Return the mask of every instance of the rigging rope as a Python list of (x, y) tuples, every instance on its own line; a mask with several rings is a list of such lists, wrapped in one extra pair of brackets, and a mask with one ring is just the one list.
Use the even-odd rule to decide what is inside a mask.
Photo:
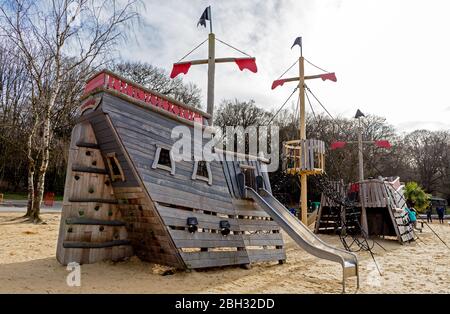
[(314, 110), (312, 106), (312, 104), (309, 97), (308, 93), (305, 93), (307, 99), (310, 106), (311, 110), (313, 114), (314, 120), (317, 122), (318, 121), (315, 114)]
[(297, 59), (293, 64), (278, 77), (278, 79), (282, 78), (285, 74), (297, 64), (299, 60)]
[(320, 67), (319, 67), (308, 60), (309, 59), (304, 58), (305, 61), (314, 67), (326, 73), (330, 73), (330, 72)]
[(202, 42), (199, 44), (194, 48), (190, 51), (177, 62), (178, 63), (180, 62), (196, 50), (208, 40), (208, 38), (206, 39)]
[(243, 51), (223, 41), (217, 38), (216, 39), (216, 40), (229, 47), (249, 57), (253, 57)]
[(296, 87), (286, 100), (278, 110), (265, 125), (268, 126), (275, 118), (284, 107), (290, 99), (294, 94), (297, 91), (298, 87)]
[(325, 107), (310, 89), (305, 83), (305, 90), (309, 92), (316, 100), (320, 105), (333, 120), (336, 120)]

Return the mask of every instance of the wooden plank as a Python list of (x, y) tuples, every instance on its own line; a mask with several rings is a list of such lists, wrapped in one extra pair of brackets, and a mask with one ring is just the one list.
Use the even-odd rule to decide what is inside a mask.
[[(230, 231), (247, 231), (251, 232), (260, 231), (276, 231), (281, 230), (279, 226), (269, 221), (265, 222), (259, 222), (261, 223), (255, 222), (251, 224), (252, 220), (235, 220), (227, 219), (230, 223)], [(164, 217), (164, 221), (166, 225), (170, 226), (187, 227), (186, 223), (186, 219), (180, 218), (168, 217)], [(209, 229), (218, 230), (218, 224), (213, 222), (202, 222), (202, 225), (198, 228), (204, 228)], [(237, 221), (237, 224), (231, 224)], [(246, 223), (248, 221), (251, 223)]]
[(80, 141), (78, 141), (77, 143), (76, 141), (76, 146), (79, 147), (95, 149), (99, 149), (99, 145), (96, 143), (92, 143)]
[[(174, 230), (170, 230), (173, 237), (173, 240), (178, 248), (208, 248), (231, 247), (245, 247), (244, 242), (241, 237), (237, 236), (230, 235), (226, 237), (222, 236), (221, 234), (197, 232), (192, 234), (186, 231)], [(181, 233), (189, 235), (194, 235), (190, 239), (189, 236), (184, 237)], [(180, 234), (174, 234), (175, 232)]]
[(76, 199), (69, 199), (69, 202), (78, 203), (101, 203), (112, 204), (116, 204), (119, 202), (115, 199), (109, 199), (91, 198), (78, 198)]
[(232, 197), (236, 197), (236, 191), (234, 191), (233, 183), (232, 182), (229, 171), (227, 162), (223, 161), (222, 160), (221, 164), (226, 182), (229, 192), (230, 193)]
[[(244, 240), (245, 246), (283, 246), (284, 244), (283, 240), (280, 236), (280, 234), (257, 234), (255, 235), (244, 235)], [(278, 238), (273, 237), (278, 235)]]
[(69, 241), (63, 242), (63, 247), (66, 248), (85, 248), (94, 249), (111, 247), (115, 246), (130, 245), (131, 242), (128, 240), (114, 240), (116, 241), (102, 242), (75, 242)]
[(190, 193), (171, 188), (165, 187), (161, 187), (160, 185), (148, 182), (144, 182), (151, 196), (154, 201), (199, 209), (205, 210), (209, 211), (214, 210), (218, 212), (230, 214), (236, 214), (232, 206), (231, 201), (229, 202), (220, 201), (203, 196), (198, 195), (194, 195)]
[(123, 226), (126, 224), (122, 221), (114, 220), (106, 220), (94, 219), (78, 217), (73, 217), (75, 218), (67, 218), (65, 221), (66, 224), (71, 225), (94, 225), (113, 226)]
[(250, 261), (245, 251), (225, 251), (221, 252), (200, 252), (190, 253), (182, 252), (181, 254), (186, 263), (189, 268), (201, 268), (223, 266), (229, 265), (244, 264), (249, 264)]
[(286, 254), (284, 249), (269, 249), (255, 250), (251, 249), (253, 250), (247, 250), (248, 255), (251, 262), (276, 261), (279, 260), (285, 260), (286, 258)]
[(102, 174), (106, 174), (108, 173), (106, 169), (99, 168), (95, 167), (88, 167), (76, 165), (73, 165), (72, 167), (72, 171), (78, 172), (93, 173)]
[(220, 217), (220, 216), (209, 215), (196, 212), (192, 212), (184, 210), (157, 205), (158, 210), (166, 225), (173, 226), (187, 227), (187, 217), (196, 217), (199, 223), (198, 227), (201, 228), (215, 229), (219, 229), (219, 222), (222, 220), (226, 220), (230, 222), (230, 230), (234, 231), (238, 231), (239, 221), (238, 219)]
[(234, 194), (236, 198), (240, 198), (239, 187), (237, 180), (237, 174), (240, 173), (239, 167), (237, 161), (230, 161), (232, 162), (224, 161), (227, 163), (227, 167), (229, 172), (230, 177), (233, 187)]
[(143, 192), (143, 189), (140, 187), (116, 187), (118, 188), (114, 188), (114, 192), (117, 193), (125, 193), (129, 192), (134, 193), (139, 193)]

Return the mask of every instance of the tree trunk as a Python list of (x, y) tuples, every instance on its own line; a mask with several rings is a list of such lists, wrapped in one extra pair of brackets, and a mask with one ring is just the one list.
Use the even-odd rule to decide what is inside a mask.
[(27, 211), (24, 217), (32, 218), (31, 217), (33, 206), (35, 193), (34, 188), (35, 161), (32, 156), (32, 140), (34, 132), (30, 132), (27, 143), (27, 147), (28, 169), (28, 196)]
[(33, 208), (32, 213), (32, 218), (34, 223), (41, 223), (40, 214), (40, 209), (41, 203), (43, 199), (45, 184), (45, 177), (48, 166), (49, 160), (50, 133), (50, 118), (47, 114), (44, 121), (43, 130), (42, 155), (41, 162), (37, 175), (36, 187), (35, 191)]
[(40, 166), (37, 174), (35, 191), (33, 207), (31, 217), (34, 223), (41, 223), (42, 221), (40, 217), (40, 208), (44, 193), (45, 183), (45, 176), (48, 168), (49, 160), (50, 143), (51, 111), (57, 96), (58, 88), (56, 90), (51, 96), (47, 104), (44, 118), (43, 125), (42, 153)]

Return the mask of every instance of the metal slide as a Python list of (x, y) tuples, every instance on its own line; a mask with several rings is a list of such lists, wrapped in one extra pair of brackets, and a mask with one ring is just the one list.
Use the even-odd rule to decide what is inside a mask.
[(359, 281), (358, 262), (356, 254), (347, 251), (343, 249), (336, 248), (324, 242), (318, 237), (306, 226), (289, 212), (287, 208), (282, 204), (270, 193), (264, 189), (259, 189), (260, 194), (250, 187), (246, 187), (246, 191), (247, 197), (253, 199), (258, 206), (269, 214), (274, 221), (278, 223), (283, 230), (303, 249), (314, 256), (341, 264), (343, 269), (343, 278), (342, 282), (343, 288), (343, 292), (345, 292), (345, 282), (346, 278), (356, 276), (357, 278), (357, 287), (359, 290)]

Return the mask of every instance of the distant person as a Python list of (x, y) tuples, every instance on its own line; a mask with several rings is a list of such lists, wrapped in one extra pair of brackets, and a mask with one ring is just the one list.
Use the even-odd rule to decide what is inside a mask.
[(412, 203), (408, 203), (406, 209), (410, 222), (414, 229), (420, 230), (422, 229), (417, 228), (417, 213), (413, 206), (412, 207)]
[(439, 221), (439, 223), (443, 224), (444, 222), (445, 207), (441, 206), (437, 208), (438, 217)]
[(348, 197), (350, 201), (357, 201), (358, 199), (359, 187), (359, 183), (355, 183), (350, 186)]
[(428, 223), (432, 223), (432, 206), (429, 206), (427, 209), (426, 213), (427, 217), (427, 221)]

